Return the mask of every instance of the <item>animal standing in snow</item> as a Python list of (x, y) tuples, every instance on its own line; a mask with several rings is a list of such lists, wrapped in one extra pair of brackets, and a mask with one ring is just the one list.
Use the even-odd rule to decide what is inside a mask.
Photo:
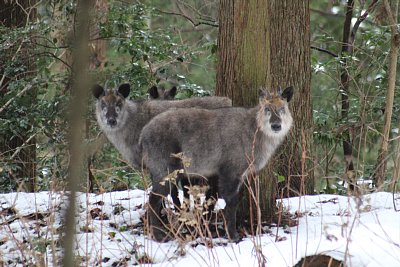
[[(174, 171), (186, 169), (189, 180), (191, 174), (199, 175), (211, 179), (218, 177), (218, 193), (226, 202), (224, 213), (227, 231), (230, 239), (235, 240), (239, 238), (236, 228), (236, 209), (238, 201), (238, 193), (244, 181), (251, 172), (257, 172), (262, 169), (289, 132), (293, 120), (288, 106), (293, 94), (293, 88), (289, 87), (282, 91), (273, 94), (263, 90), (260, 91), (259, 105), (253, 108), (246, 108), (234, 107), (210, 110), (192, 108), (164, 112), (154, 118), (143, 128), (140, 138), (143, 160), (150, 173), (153, 187), (149, 199), (149, 217), (150, 231), (156, 241), (164, 241), (169, 233), (164, 229), (160, 216), (164, 197), (174, 190), (169, 183), (162, 183), (165, 177)], [(182, 152), (190, 161), (190, 165), (184, 167), (181, 160), (170, 155)]]

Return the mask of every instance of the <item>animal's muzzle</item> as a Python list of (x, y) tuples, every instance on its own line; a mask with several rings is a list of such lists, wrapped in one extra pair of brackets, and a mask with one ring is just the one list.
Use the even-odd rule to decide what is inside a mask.
[(276, 132), (280, 131), (282, 128), (280, 123), (274, 123), (272, 124), (271, 125), (271, 129)]
[(107, 121), (107, 122), (110, 127), (115, 127), (117, 123), (117, 122), (115, 118), (109, 118)]

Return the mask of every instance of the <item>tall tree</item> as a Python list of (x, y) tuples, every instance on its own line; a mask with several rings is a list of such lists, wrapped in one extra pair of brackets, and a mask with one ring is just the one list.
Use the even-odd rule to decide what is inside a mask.
[(67, 189), (70, 193), (68, 199), (68, 205), (64, 214), (65, 226), (65, 234), (63, 238), (64, 255), (63, 256), (63, 266), (76, 266), (76, 260), (74, 256), (74, 243), (76, 223), (75, 216), (77, 204), (76, 201), (76, 192), (81, 189), (80, 185), (85, 174), (84, 164), (85, 160), (85, 155), (83, 137), (83, 131), (85, 128), (85, 123), (84, 114), (86, 114), (88, 95), (87, 90), (91, 86), (88, 78), (89, 58), (88, 43), (89, 45), (89, 23), (90, 7), (91, 1), (83, 0), (77, 2), (76, 19), (74, 26), (75, 31), (74, 34), (72, 54), (72, 74), (71, 98), (69, 102), (69, 150), (70, 156), (68, 172), (68, 180)]
[[(349, 99), (351, 78), (348, 67), (348, 57), (353, 56), (355, 38), (360, 25), (375, 8), (376, 6), (377, 0), (372, 1), (368, 7), (357, 19), (353, 26), (352, 25), (354, 2), (353, 0), (348, 0), (346, 5), (345, 22), (344, 20), (341, 52), (340, 81), (339, 88), (341, 96), (341, 116), (342, 120), (346, 121), (348, 117), (350, 105)], [(355, 179), (353, 157), (353, 147), (349, 127), (348, 127), (342, 132), (343, 142), (343, 151), (345, 163), (345, 169), (344, 180), (350, 184), (349, 189), (354, 191), (355, 185), (354, 177)]]
[[(258, 102), (257, 92), (259, 87), (265, 87), (276, 90), (280, 87), (294, 86), (295, 90), (295, 97), (291, 104), (294, 120), (294, 127), (282, 146), (270, 162), (263, 173), (254, 182), (259, 184), (259, 189), (253, 190), (260, 208), (261, 213), (253, 214), (262, 219), (271, 219), (276, 214), (275, 202), (277, 183), (277, 175), (285, 177), (289, 189), (293, 183), (294, 191), (304, 193), (313, 193), (314, 181), (311, 157), (312, 129), (312, 112), (310, 86), (310, 55), (309, 4), (308, 0), (296, 1), (241, 0), (235, 1), (221, 0), (219, 8), (219, 25), (217, 79), (216, 95), (222, 95), (231, 97), (235, 106), (255, 106)], [(238, 221), (252, 220), (250, 213), (254, 206), (249, 207), (248, 196), (241, 204)]]
[[(15, 120), (18, 116), (21, 122), (28, 121), (28, 124), (19, 123), (10, 129), (4, 129), (0, 137), (0, 156), (7, 157), (8, 164), (15, 166), (8, 171), (9, 183), (14, 185), (14, 190), (34, 191), (35, 187), (36, 167), (36, 144), (35, 135), (32, 131), (31, 121), (29, 118), (29, 107), (36, 98), (35, 91), (31, 83), (22, 81), (34, 74), (34, 60), (30, 56), (33, 44), (29, 38), (33, 38), (29, 35), (19, 37), (17, 42), (10, 43), (10, 47), (7, 52), (0, 55), (0, 94), (3, 100), (7, 100), (2, 107), (0, 114), (1, 118), (10, 121)], [(30, 22), (36, 17), (36, 9), (35, 5), (36, 1), (32, 0), (19, 2), (17, 1), (2, 1), (0, 4), (0, 23), (4, 26), (17, 31), (19, 29), (28, 28)], [(11, 114), (8, 112), (12, 102), (16, 103), (21, 106), (15, 113)], [(9, 87), (17, 88), (21, 90), (16, 94), (11, 94), (4, 98), (10, 91)], [(12, 71), (8, 68), (11, 64), (14, 66)]]
[[(348, 0), (346, 6), (346, 12), (345, 19), (343, 27), (342, 44), (341, 53), (342, 57), (341, 64), (340, 86), (341, 102), (341, 116), (342, 120), (346, 120), (348, 116), (350, 104), (349, 99), (349, 94), (350, 76), (348, 72), (347, 65), (347, 57), (353, 54), (353, 42), (351, 32), (351, 23), (353, 18), (354, 0)], [(345, 175), (344, 180), (350, 184), (350, 189), (354, 188), (353, 180), (354, 176), (353, 149), (349, 129), (347, 128), (342, 132), (343, 139), (342, 143), (343, 147), (343, 152), (345, 163)]]
[[(392, 116), (393, 110), (393, 105), (397, 70), (398, 54), (398, 50), (400, 46), (400, 36), (397, 24), (399, 0), (384, 0), (383, 5), (388, 18), (391, 31), (391, 43), (388, 60), (388, 84), (386, 96), (386, 105), (384, 115), (384, 126), (382, 138), (374, 175), (374, 181), (378, 190), (383, 184), (386, 170), (388, 150)], [(397, 168), (395, 172), (394, 178), (398, 177), (399, 166), (396, 166)], [(400, 164), (399, 156), (397, 154), (396, 164)]]
[[(103, 71), (106, 63), (106, 56), (107, 44), (105, 39), (100, 38), (100, 26), (99, 21), (103, 24), (106, 20), (106, 14), (108, 14), (108, 1), (104, 0), (97, 1), (91, 1), (91, 10), (95, 10), (96, 14), (96, 20), (90, 24), (90, 37), (91, 41), (90, 50), (90, 62), (89, 66), (91, 71), (96, 70)], [(88, 175), (87, 182), (87, 187), (89, 192), (93, 192), (95, 180), (95, 178), (91, 170), (93, 155), (88, 154), (86, 159), (87, 163), (87, 171)], [(92, 127), (90, 117), (87, 117), (86, 122), (86, 138), (89, 138), (89, 132)], [(103, 138), (100, 139), (103, 140)]]

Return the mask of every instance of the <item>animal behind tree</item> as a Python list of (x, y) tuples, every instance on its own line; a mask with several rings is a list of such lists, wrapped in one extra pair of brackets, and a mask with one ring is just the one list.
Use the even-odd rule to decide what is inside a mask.
[(148, 92), (150, 97), (150, 99), (169, 100), (173, 100), (175, 97), (177, 93), (177, 89), (174, 85), (171, 89), (167, 90), (163, 87), (152, 86), (149, 90)]
[(168, 238), (168, 231), (163, 228), (160, 219), (163, 197), (175, 190), (167, 183), (159, 183), (173, 171), (184, 169), (180, 160), (175, 157), (171, 157), (172, 154), (183, 153), (185, 157), (190, 159), (190, 165), (184, 168), (190, 173), (213, 179), (218, 178), (218, 193), (226, 202), (224, 213), (228, 235), (233, 240), (237, 240), (239, 237), (236, 231), (236, 208), (238, 201), (238, 194), (244, 180), (251, 173), (260, 171), (265, 165), (290, 130), (293, 120), (288, 106), (293, 94), (293, 87), (288, 87), (283, 92), (271, 93), (264, 90), (260, 91), (259, 105), (253, 108), (230, 107), (213, 110), (195, 109), (183, 109), (165, 112), (157, 116), (143, 128), (140, 139), (140, 143), (142, 150), (143, 160), (150, 172), (153, 188), (149, 198), (149, 220), (151, 233), (156, 240), (162, 241)]

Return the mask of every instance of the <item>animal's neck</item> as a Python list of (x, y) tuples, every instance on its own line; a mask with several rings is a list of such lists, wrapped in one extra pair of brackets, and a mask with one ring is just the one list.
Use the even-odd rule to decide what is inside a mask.
[(254, 124), (256, 129), (253, 139), (253, 146), (252, 151), (254, 151), (254, 158), (256, 159), (254, 163), (257, 171), (261, 170), (272, 156), (276, 150), (282, 142), (286, 135), (273, 135), (266, 133), (264, 125), (260, 125), (261, 122), (260, 117), (260, 113), (264, 112), (262, 107), (258, 106), (258, 109), (252, 110), (255, 120)]
[(147, 115), (141, 110), (140, 103), (136, 103), (132, 101), (126, 101), (126, 108), (124, 116), (120, 122), (118, 122), (118, 128), (114, 129), (109, 129), (103, 125), (102, 129), (105, 134), (109, 140), (117, 149), (121, 154), (125, 160), (127, 160), (130, 165), (135, 168), (139, 166), (138, 165), (140, 160), (140, 155), (138, 146), (138, 142), (141, 130), (146, 123), (147, 119)]

